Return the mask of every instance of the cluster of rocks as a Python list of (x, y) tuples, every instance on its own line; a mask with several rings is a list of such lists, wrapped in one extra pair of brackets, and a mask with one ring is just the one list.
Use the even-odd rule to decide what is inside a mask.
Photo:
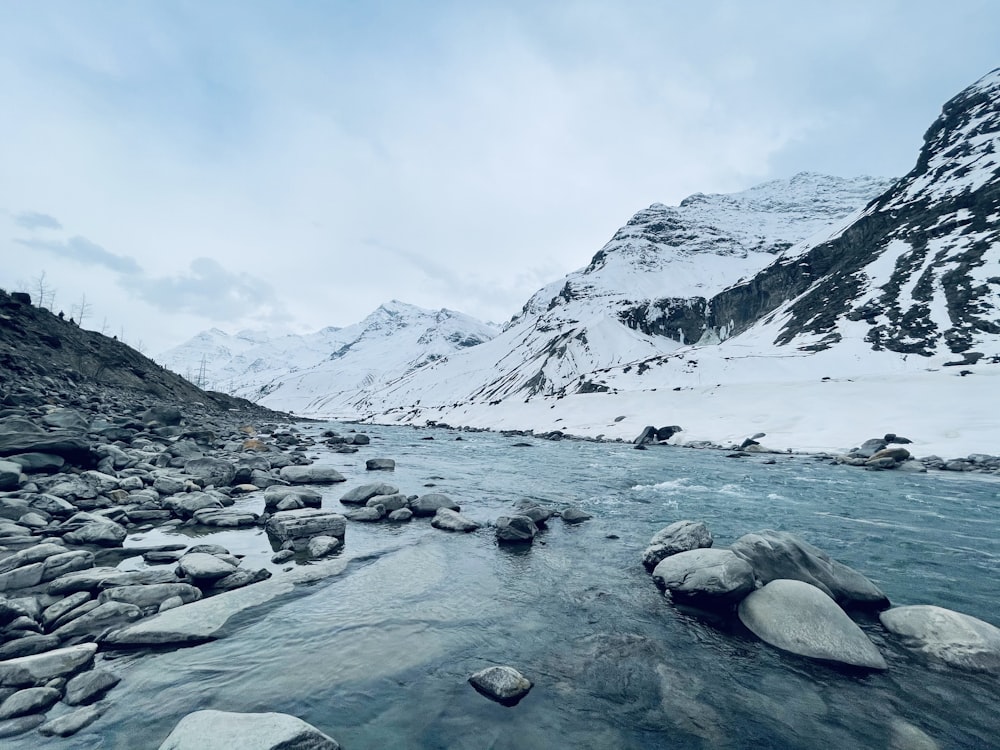
[(734, 613), (746, 628), (771, 646), (808, 658), (870, 670), (884, 670), (889, 667), (880, 651), (850, 615), (857, 612), (878, 613), (881, 625), (905, 647), (956, 667), (1000, 674), (1000, 628), (964, 614), (928, 605), (892, 607), (886, 595), (869, 579), (791, 533), (769, 530), (743, 535), (727, 548), (713, 548), (714, 538), (704, 523), (685, 520), (672, 523), (654, 535), (643, 554), (643, 562), (654, 581), (677, 604), (726, 613)]

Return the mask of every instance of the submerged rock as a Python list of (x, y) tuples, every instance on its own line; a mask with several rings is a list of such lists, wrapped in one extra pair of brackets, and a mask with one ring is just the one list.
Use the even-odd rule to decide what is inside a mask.
[(739, 618), (748, 629), (767, 643), (783, 650), (814, 659), (839, 663), (867, 669), (886, 670), (887, 665), (880, 652), (864, 633), (828, 595), (815, 586), (798, 580), (779, 579), (772, 581), (743, 599), (738, 608)]
[(495, 521), (497, 541), (502, 544), (531, 544), (538, 530), (532, 519), (526, 515), (515, 515), (513, 516), (500, 516)]
[(888, 631), (901, 638), (903, 645), (910, 649), (958, 668), (1000, 674), (1000, 629), (975, 617), (932, 605), (914, 605), (893, 608), (880, 614), (880, 621)]
[(160, 746), (159, 750), (276, 750), (339, 750), (340, 746), (335, 740), (299, 718), (282, 713), (238, 713), (213, 710), (204, 710), (191, 713), (183, 717)]
[(432, 519), (431, 524), (436, 528), (448, 531), (465, 532), (470, 532), (479, 528), (479, 524), (456, 511), (446, 508), (439, 508)]
[(469, 677), (468, 682), (481, 694), (495, 701), (507, 706), (514, 706), (529, 692), (534, 684), (513, 667), (505, 666), (494, 666), (478, 672)]

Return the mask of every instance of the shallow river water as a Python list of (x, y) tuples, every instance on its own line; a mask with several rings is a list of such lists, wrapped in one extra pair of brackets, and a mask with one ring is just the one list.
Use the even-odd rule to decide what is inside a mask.
[[(679, 610), (660, 594), (641, 565), (641, 552), (654, 532), (676, 519), (704, 520), (721, 547), (750, 531), (768, 528), (792, 531), (874, 580), (896, 604), (937, 603), (999, 624), (1000, 483), (981, 478), (870, 472), (799, 457), (728, 459), (721, 452), (671, 448), (636, 451), (630, 445), (531, 441), (531, 447), (513, 447), (523, 439), (490, 434), (375, 427), (372, 445), (353, 455), (311, 452), (349, 479), (325, 491), (325, 508), (350, 487), (374, 480), (390, 481), (407, 494), (443, 491), (461, 504), (463, 513), (485, 524), (525, 497), (553, 506), (579, 505), (595, 517), (575, 527), (554, 519), (529, 549), (498, 548), (488, 527), (467, 535), (437, 531), (424, 518), (402, 525), (349, 523), (343, 555), (352, 559), (345, 572), (237, 619), (222, 640), (176, 650), (123, 656), (108, 663), (124, 680), (109, 696), (112, 707), (103, 718), (70, 740), (49, 741), (54, 748), (156, 748), (182, 716), (194, 710), (277, 711), (297, 715), (336, 738), (348, 750), (367, 748), (886, 748), (915, 726), (945, 748), (1000, 747), (1000, 692), (995, 679), (925, 663), (899, 648), (874, 621), (861, 623), (891, 665), (886, 673), (858, 674), (792, 657), (758, 641), (735, 621), (711, 621)], [(529, 695), (514, 708), (502, 707), (477, 694), (465, 681), (472, 672), (494, 664), (512, 664), (536, 683)], [(261, 531), (206, 535), (259, 565), (273, 553)], [(396, 459), (396, 472), (365, 473), (364, 460), (377, 455)], [(178, 532), (148, 532), (137, 544), (178, 541)], [(40, 737), (26, 734), (10, 747), (39, 747)], [(318, 434), (326, 424), (304, 428)]]

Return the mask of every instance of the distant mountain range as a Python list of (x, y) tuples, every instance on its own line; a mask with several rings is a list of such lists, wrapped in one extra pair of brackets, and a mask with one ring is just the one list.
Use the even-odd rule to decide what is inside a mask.
[(1000, 70), (996, 70), (951, 99), (929, 129), (915, 167), (901, 179), (841, 178), (805, 173), (729, 195), (693, 195), (674, 208), (657, 203), (637, 213), (582, 269), (544, 287), (500, 331), (448, 310), (432, 313), (393, 302), (350, 329), (327, 329), (311, 336), (262, 341), (259, 337), (206, 332), (160, 360), (180, 373), (197, 373), (202, 360), (218, 387), (284, 410), (418, 423), (431, 419), (461, 424), (484, 407), (542, 408), (570, 395), (638, 393), (725, 383), (767, 382), (887, 374), (945, 367), (974, 368), (1000, 363)]

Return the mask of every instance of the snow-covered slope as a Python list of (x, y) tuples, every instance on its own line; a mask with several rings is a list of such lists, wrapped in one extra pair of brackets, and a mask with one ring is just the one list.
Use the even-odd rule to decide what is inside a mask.
[[(846, 218), (848, 199), (810, 217), (808, 208), (819, 203), (808, 189), (825, 179), (803, 174), (786, 184), (771, 183), (735, 196), (697, 196), (672, 209), (656, 205), (638, 215), (581, 271), (535, 295), (501, 335), (484, 347), (416, 372), (376, 393), (369, 403), (378, 420), (421, 423), (427, 420), (498, 428), (563, 429), (580, 434), (632, 437), (647, 423), (683, 423), (682, 439), (735, 440), (765, 430), (778, 448), (842, 449), (881, 432), (908, 432), (924, 451), (1000, 450), (1000, 432), (991, 416), (1000, 360), (1000, 72), (995, 70), (948, 102), (928, 133), (914, 170), (890, 186), (866, 179), (852, 197), (859, 212)], [(690, 208), (708, 211), (699, 215), (684, 216)]]
[(366, 398), (368, 392), (423, 365), (488, 340), (497, 334), (497, 328), (460, 313), (445, 309), (430, 311), (394, 300), (384, 304), (360, 322), (344, 328), (325, 328), (313, 334), (270, 337), (263, 333), (243, 332), (231, 336), (216, 329), (204, 332), (159, 358), (168, 368), (197, 380), (203, 369), (207, 385), (265, 404), (272, 408), (304, 414), (348, 417), (356, 415), (353, 404)]
[(540, 290), (508, 324), (502, 334), (488, 344), (424, 369), (375, 393), (358, 407), (369, 412), (421, 403), (487, 402), (604, 388), (590, 377), (590, 373), (655, 357), (703, 339), (706, 329), (707, 300), (728, 286), (761, 270), (778, 255), (818, 235), (825, 238), (892, 183), (869, 177), (848, 179), (803, 173), (788, 180), (777, 180), (731, 195), (693, 195), (674, 208), (657, 203), (635, 215), (594, 257), (588, 266)]

